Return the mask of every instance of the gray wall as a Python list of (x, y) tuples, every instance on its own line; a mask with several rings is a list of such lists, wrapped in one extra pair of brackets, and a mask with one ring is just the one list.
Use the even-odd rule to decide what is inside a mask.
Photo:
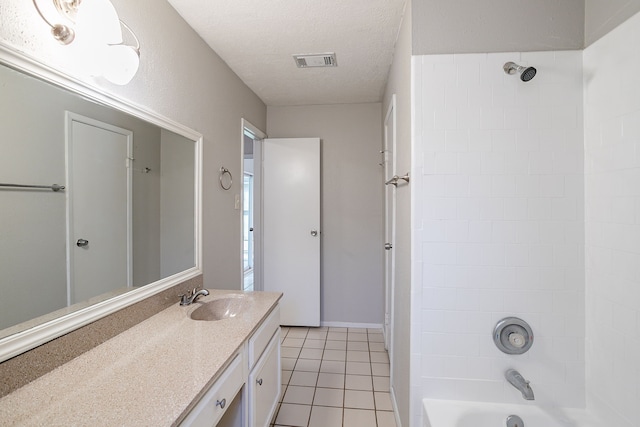
[(195, 193), (194, 189), (195, 149), (193, 142), (170, 131), (162, 130), (161, 135), (160, 219), (161, 276), (166, 277), (194, 266), (195, 253), (194, 248), (194, 209)]
[[(142, 53), (140, 70), (132, 82), (125, 86), (112, 85), (102, 79), (86, 79), (91, 83), (111, 93), (154, 111), (194, 129), (204, 135), (204, 227), (204, 286), (216, 288), (241, 288), (241, 262), (240, 211), (234, 209), (234, 195), (241, 192), (241, 180), (235, 182), (231, 191), (223, 191), (217, 184), (218, 169), (223, 165), (236, 174), (240, 171), (241, 126), (240, 121), (243, 116), (259, 128), (266, 128), (266, 106), (227, 66), (182, 19), (166, 1), (142, 0), (137, 1), (113, 0), (114, 5), (120, 16), (136, 33), (140, 40)], [(19, 0), (3, 0), (0, 4), (0, 40), (56, 68), (78, 75), (74, 50), (60, 45), (51, 37), (49, 27), (37, 16), (32, 3)]]
[[(396, 239), (394, 248), (396, 261), (394, 303), (393, 347), (392, 386), (396, 399), (399, 416), (403, 426), (409, 426), (410, 414), (410, 352), (411, 288), (411, 186), (399, 186), (396, 192)], [(382, 122), (394, 93), (396, 97), (396, 157), (398, 174), (411, 170), (411, 34), (412, 28), (411, 21), (412, 5), (408, 0), (395, 49), (393, 61), (384, 95), (382, 113)]]
[(420, 0), (413, 5), (412, 21), (413, 33), (413, 55), (452, 53), (497, 52), (578, 49), (583, 48), (584, 32), (584, 0), (485, 0), (481, 1), (475, 0), (444, 1), (440, 0)]
[(381, 141), (381, 105), (376, 104), (363, 104), (287, 107), (268, 107), (267, 122), (267, 134), (273, 138), (306, 137), (321, 137), (322, 168), (321, 193), (322, 202), (321, 215), (322, 226), (321, 297), (321, 321), (328, 322), (382, 323), (384, 315), (382, 274), (383, 246), (382, 222), (384, 205), (382, 197), (383, 169), (379, 166)]
[(585, 46), (589, 46), (593, 43), (625, 21), (640, 10), (640, 0), (585, 0)]
[[(160, 276), (159, 209), (160, 128), (125, 114), (108, 109), (33, 78), (26, 76), (0, 65), (0, 84), (2, 96), (0, 103), (2, 137), (0, 141), (0, 182), (37, 185), (64, 184), (66, 179), (65, 158), (65, 111), (69, 111), (133, 131), (134, 135), (133, 152), (136, 162), (133, 168), (148, 167), (154, 172), (149, 174), (133, 173), (133, 231), (134, 285), (138, 286), (157, 280)], [(0, 329), (50, 312), (66, 306), (66, 198), (64, 192), (0, 189), (0, 221), (2, 228), (0, 234), (0, 292), (12, 293), (12, 298), (0, 299)], [(19, 301), (32, 301), (25, 305)], [(32, 298), (36, 292), (40, 298)]]

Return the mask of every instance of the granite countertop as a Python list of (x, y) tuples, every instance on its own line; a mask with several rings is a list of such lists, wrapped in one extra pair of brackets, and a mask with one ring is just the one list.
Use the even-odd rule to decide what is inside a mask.
[[(4, 426), (173, 426), (184, 417), (222, 372), (237, 351), (267, 316), (281, 297), (281, 293), (263, 292), (249, 292), (210, 290), (210, 295), (189, 306), (182, 307), (177, 303), (12, 393), (0, 399), (0, 423)], [(244, 294), (249, 307), (238, 317), (217, 321), (194, 321), (187, 316), (201, 304), (230, 294)]]

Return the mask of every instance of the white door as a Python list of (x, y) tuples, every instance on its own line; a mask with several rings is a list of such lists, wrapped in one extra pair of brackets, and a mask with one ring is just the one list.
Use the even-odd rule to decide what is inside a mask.
[(296, 326), (320, 326), (320, 138), (297, 138), (295, 139), (265, 139), (263, 145), (263, 282), (265, 291), (276, 291), (285, 293), (281, 302), (281, 324)]
[[(384, 330), (385, 346), (391, 355), (392, 341), (393, 305), (395, 266), (395, 259), (393, 247), (395, 243), (395, 224), (396, 196), (395, 192), (396, 186), (389, 184), (385, 186), (385, 313)], [(396, 174), (395, 149), (395, 94), (385, 117), (384, 130), (384, 156), (385, 182), (387, 182)]]
[(72, 113), (67, 113), (67, 149), (68, 241), (68, 272), (70, 305), (93, 297), (131, 286), (132, 275), (131, 240), (131, 169), (129, 165), (132, 154), (132, 132)]

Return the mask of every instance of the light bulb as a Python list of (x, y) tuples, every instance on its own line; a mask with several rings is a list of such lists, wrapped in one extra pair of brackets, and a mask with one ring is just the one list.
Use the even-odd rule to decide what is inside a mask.
[(119, 18), (115, 9), (109, 0), (84, 0), (79, 4), (76, 20), (76, 30), (78, 39), (83, 38), (89, 43), (95, 45), (101, 44), (104, 45), (110, 44), (114, 45), (122, 43), (122, 32)]
[(139, 67), (140, 59), (139, 54), (133, 47), (125, 45), (107, 46), (107, 52), (106, 59), (103, 71), (103, 76), (112, 83), (120, 85), (126, 85), (133, 79)]

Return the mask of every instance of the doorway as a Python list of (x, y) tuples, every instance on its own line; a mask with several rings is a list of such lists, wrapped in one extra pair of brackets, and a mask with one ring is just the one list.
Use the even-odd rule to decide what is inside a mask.
[(133, 132), (67, 111), (66, 115), (67, 204), (68, 299), (69, 305), (100, 295), (132, 287), (132, 170), (130, 166), (132, 156)]
[(242, 287), (243, 291), (263, 290), (261, 263), (262, 258), (261, 243), (261, 192), (262, 141), (267, 135), (246, 120), (242, 118), (242, 141), (241, 145), (242, 163), (242, 224), (241, 241), (242, 273)]

